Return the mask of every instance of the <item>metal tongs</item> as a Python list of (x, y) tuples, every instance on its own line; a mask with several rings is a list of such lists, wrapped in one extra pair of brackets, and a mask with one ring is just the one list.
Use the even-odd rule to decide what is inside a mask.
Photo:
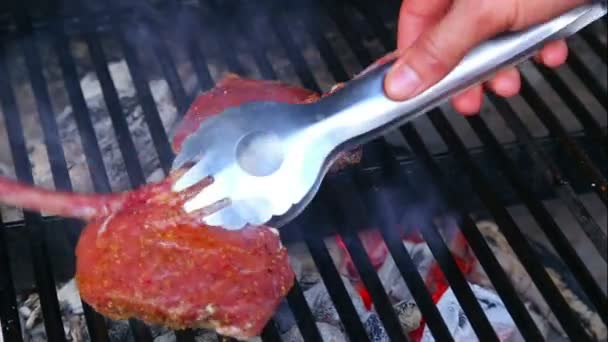
[(312, 104), (289, 104), (270, 102), (251, 102), (230, 109), (203, 122), (198, 130), (187, 139), (173, 165), (174, 169), (194, 164), (173, 186), (173, 191), (182, 191), (208, 177), (213, 179), (213, 183), (184, 204), (184, 211), (191, 212), (223, 203), (217, 210), (204, 218), (206, 224), (236, 230), (249, 225), (269, 224), (275, 227), (280, 227), (298, 215), (309, 203), (317, 191), (323, 178), (339, 152), (374, 139), (390, 130), (411, 120), (442, 103), (471, 85), (485, 80), (501, 68), (517, 64), (530, 57), (546, 42), (570, 36), (606, 14), (606, 0), (598, 3), (578, 7), (547, 22), (522, 31), (500, 36), (482, 43), (474, 49), (442, 80), (415, 98), (401, 102), (388, 99), (383, 91), (383, 80), (393, 62), (386, 63), (348, 82), (343, 89)]

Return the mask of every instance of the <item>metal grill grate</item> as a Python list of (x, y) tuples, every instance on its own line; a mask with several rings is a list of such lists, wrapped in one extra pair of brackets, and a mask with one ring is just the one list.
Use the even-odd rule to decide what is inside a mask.
[[(430, 218), (453, 211), (459, 219), (458, 227), (525, 340), (543, 340), (543, 336), (472, 216), (476, 212), (493, 219), (570, 340), (592, 340), (580, 319), (552, 279), (526, 229), (509, 208), (517, 204), (525, 208), (563, 264), (591, 309), (607, 324), (608, 300), (587, 259), (583, 259), (546, 203), (556, 199), (568, 209), (576, 224), (575, 230), (587, 235), (594, 263), (606, 269), (606, 231), (583, 198), (590, 197), (605, 213), (608, 188), (606, 181), (606, 21), (591, 26), (572, 40), (576, 48), (565, 67), (556, 72), (525, 64), (522, 94), (511, 101), (489, 96), (489, 104), (481, 116), (462, 119), (443, 107), (392, 134), (407, 143), (401, 147), (386, 139), (365, 145), (363, 164), (328, 177), (315, 201), (297, 220), (280, 231), (286, 246), (304, 242), (351, 342), (370, 340), (323, 238), (341, 235), (390, 341), (409, 340), (357, 232), (377, 226), (434, 339), (446, 342), (453, 339), (424, 281), (400, 239), (414, 224), (425, 228), (420, 231), (479, 339), (487, 342), (498, 338), (449, 248), (441, 226)], [(83, 43), (90, 57), (90, 67), (97, 78), (121, 157), (130, 187), (143, 185), (149, 175), (140, 160), (138, 138), (130, 129), (117, 84), (108, 66), (117, 57), (108, 55), (108, 41), (115, 44), (126, 64), (159, 167), (166, 173), (173, 157), (168, 140), (169, 133), (150, 84), (150, 63), (168, 86), (178, 117), (183, 114), (198, 91), (210, 88), (222, 70), (269, 79), (282, 79), (321, 92), (336, 82), (345, 81), (394, 46), (394, 23), (399, 1), (381, 2), (322, 0), (296, 3), (264, 1), (253, 4), (235, 1), (183, 2), (157, 1), (158, 13), (142, 2), (65, 1), (53, 1), (33, 12), (17, 0), (0, 5), (0, 104), (16, 178), (33, 184), (34, 180), (16, 82), (14, 60), (22, 60), (33, 98), (55, 188), (72, 191), (73, 187), (68, 161), (74, 158), (65, 152), (57, 122), (56, 101), (48, 84), (50, 59), (55, 58), (88, 167), (92, 190), (103, 193), (113, 190), (113, 180), (93, 120), (94, 114), (80, 84), (83, 71), (73, 48), (74, 40)], [(0, 320), (4, 341), (23, 341), (16, 298), (23, 266), (31, 269), (33, 288), (40, 297), (46, 335), (50, 341), (66, 341), (55, 285), (67, 264), (56, 260), (56, 251), (51, 249), (56, 232), (80, 229), (81, 223), (26, 212), (22, 220), (0, 223)], [(286, 299), (304, 341), (323, 340), (300, 283), (296, 283)], [(84, 304), (88, 332), (92, 341), (111, 341), (106, 320)], [(129, 324), (136, 341), (153, 341), (149, 326), (132, 319)], [(429, 203), (428, 217), (404, 219), (402, 214), (422, 203)], [(262, 341), (278, 341), (282, 337), (274, 319), (263, 331)], [(197, 81), (189, 87), (178, 65), (186, 60)], [(194, 331), (176, 332), (177, 341), (195, 341)], [(17, 241), (27, 241), (22, 250), (15, 252)]]

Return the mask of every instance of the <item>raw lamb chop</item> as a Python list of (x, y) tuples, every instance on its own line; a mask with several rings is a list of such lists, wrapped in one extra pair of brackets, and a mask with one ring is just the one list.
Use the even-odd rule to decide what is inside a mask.
[[(186, 170), (176, 170), (163, 181), (129, 192), (106, 195), (92, 195), (56, 192), (31, 186), (0, 177), (0, 203), (61, 216), (78, 218), (89, 222), (81, 236), (76, 249), (77, 262), (76, 279), (83, 300), (102, 314), (114, 319), (137, 318), (153, 324), (160, 324), (173, 328), (210, 328), (222, 334), (241, 339), (257, 336), (273, 314), (279, 302), (292, 287), (294, 275), (290, 267), (286, 250), (281, 244), (277, 230), (266, 226), (248, 227), (240, 231), (231, 231), (202, 224), (201, 218), (208, 213), (204, 210), (188, 215), (180, 208), (184, 202), (207, 185), (203, 183), (178, 194), (170, 192), (171, 184)], [(254, 100), (299, 103), (315, 101), (321, 96), (307, 90), (271, 81), (247, 80), (230, 74), (213, 89), (199, 96), (186, 114), (173, 140), (173, 150), (178, 152), (185, 138), (199, 127), (201, 122), (231, 106)], [(359, 161), (360, 152), (347, 152), (334, 166), (334, 170)]]

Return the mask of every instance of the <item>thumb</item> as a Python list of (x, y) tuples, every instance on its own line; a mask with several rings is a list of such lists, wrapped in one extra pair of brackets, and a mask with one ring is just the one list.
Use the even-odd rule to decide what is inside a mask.
[(446, 15), (434, 26), (426, 31), (408, 48), (403, 53), (390, 70), (385, 80), (385, 88), (388, 96), (396, 100), (404, 100), (418, 94), (444, 77), (450, 70), (454, 68), (469, 50), (481, 42), (499, 33), (508, 29), (514, 18), (515, 9), (510, 9), (516, 1), (493, 1), (461, 0), (455, 1)]
[(420, 93), (443, 78), (448, 72), (454, 68), (470, 49), (482, 42), (502, 32), (509, 30), (520, 30), (537, 23), (545, 21), (579, 5), (591, 2), (590, 0), (505, 0), (501, 1), (485, 0), (460, 0), (452, 2), (452, 6), (444, 17), (434, 26), (420, 35), (395, 63), (389, 72), (385, 80), (385, 88), (388, 96), (396, 100), (404, 100)]

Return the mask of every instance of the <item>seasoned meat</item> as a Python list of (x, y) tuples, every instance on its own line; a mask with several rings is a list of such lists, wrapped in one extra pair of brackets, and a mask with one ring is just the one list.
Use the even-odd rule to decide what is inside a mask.
[[(244, 339), (258, 335), (273, 314), (279, 302), (292, 287), (294, 275), (290, 267), (286, 250), (281, 244), (277, 230), (266, 226), (248, 227), (240, 231), (232, 231), (204, 225), (200, 219), (207, 213), (203, 210), (188, 215), (180, 206), (198, 190), (204, 191), (205, 183), (177, 194), (170, 191), (171, 184), (185, 170), (177, 170), (163, 181), (128, 192), (106, 195), (91, 195), (49, 191), (0, 177), (0, 203), (58, 215), (86, 220), (88, 224), (82, 233), (76, 249), (77, 262), (76, 279), (83, 300), (102, 314), (115, 319), (138, 318), (152, 324), (161, 324), (173, 328), (211, 328), (222, 334)], [(320, 96), (307, 90), (271, 81), (246, 80), (230, 75), (218, 83), (217, 87), (199, 96), (188, 111), (174, 137), (172, 146), (175, 152), (179, 151), (183, 142), (206, 118), (219, 113), (228, 107), (255, 100), (269, 100), (293, 103), (303, 103), (317, 100)], [(334, 170), (360, 161), (360, 151), (344, 153), (342, 159), (335, 164)]]
[(191, 195), (186, 192), (177, 196), (170, 192), (172, 177), (166, 181), (144, 189), (135, 196), (129, 196), (121, 210), (110, 215), (93, 220), (81, 236), (77, 248), (77, 281), (83, 298), (97, 310), (112, 318), (118, 319), (133, 317), (174, 328), (207, 327), (226, 335), (244, 339), (259, 334), (282, 298), (292, 286), (294, 275), (289, 264), (286, 249), (281, 245), (276, 229), (268, 227), (249, 227), (241, 231), (230, 231), (201, 224), (201, 215), (185, 215), (180, 205)]

